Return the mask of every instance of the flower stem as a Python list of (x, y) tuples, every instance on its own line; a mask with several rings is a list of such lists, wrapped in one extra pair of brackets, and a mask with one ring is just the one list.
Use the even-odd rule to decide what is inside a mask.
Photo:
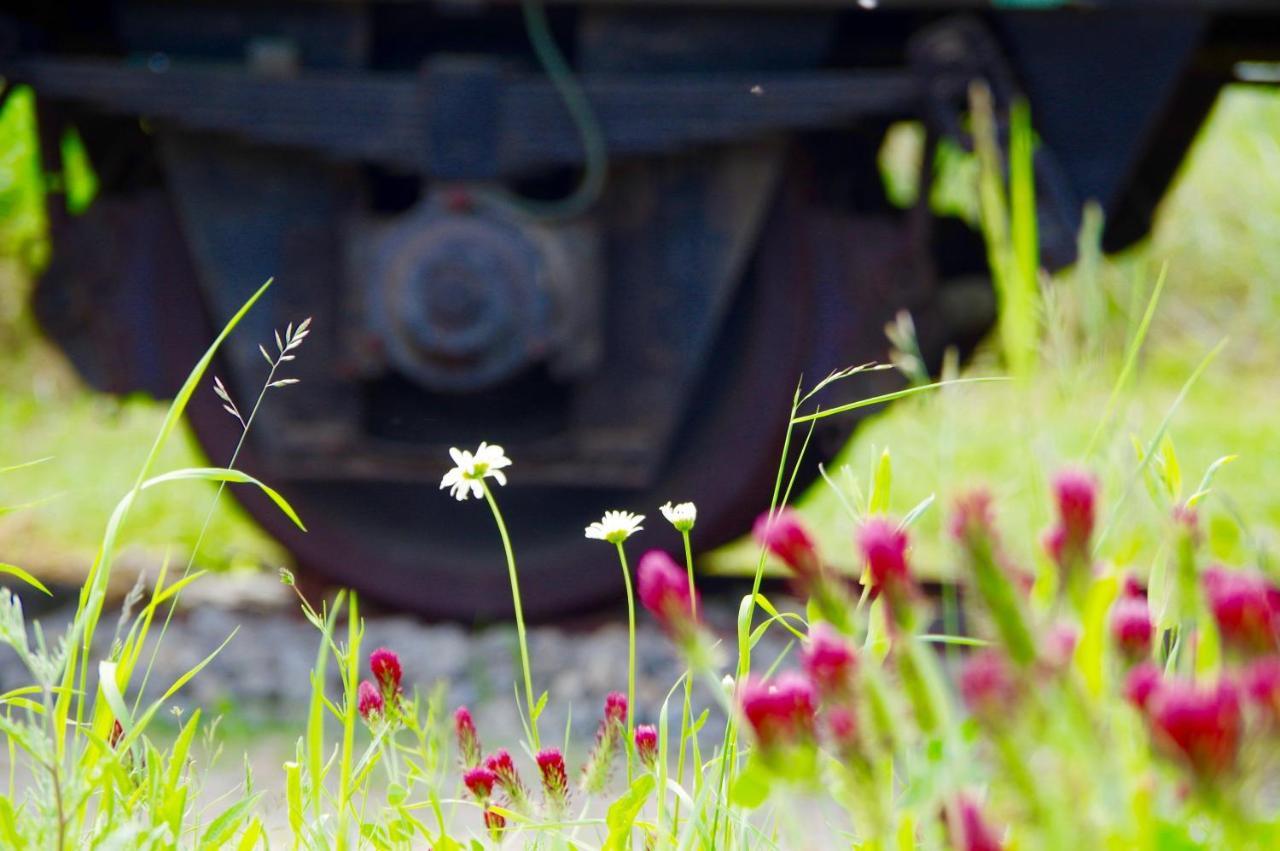
[(627, 772), (628, 784), (633, 780), (633, 763), (634, 719), (636, 708), (635, 699), (636, 667), (636, 628), (634, 598), (629, 568), (622, 542), (616, 544), (622, 570), (626, 592), (628, 611), (628, 697), (625, 751), (627, 759)]
[(529, 715), (529, 727), (534, 751), (540, 750), (540, 745), (527, 644), (527, 639), (515, 560), (507, 529), (498, 506), (487, 483), (481, 480), (484, 495), (494, 517), (502, 541), (508, 569), (513, 601), (521, 659), (526, 697), (526, 710)]

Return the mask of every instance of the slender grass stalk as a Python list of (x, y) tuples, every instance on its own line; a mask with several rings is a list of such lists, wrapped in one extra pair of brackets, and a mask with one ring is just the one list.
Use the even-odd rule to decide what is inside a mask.
[(534, 751), (541, 749), (538, 727), (538, 711), (534, 697), (527, 643), (527, 638), (515, 559), (508, 532), (500, 510), (487, 482), (481, 478), (480, 482), (486, 500), (494, 517), (502, 542), (508, 569), (518, 636), (526, 700), (526, 711), (529, 716), (529, 728)]
[(635, 698), (636, 686), (636, 624), (634, 596), (630, 572), (622, 541), (617, 541), (616, 547), (623, 575), (626, 593), (628, 616), (628, 668), (626, 736), (624, 747), (626, 758), (628, 783), (632, 783), (634, 768), (634, 719), (636, 708)]
[[(681, 736), (678, 751), (676, 783), (683, 783), (687, 749), (690, 747), (689, 739), (696, 734), (692, 730), (691, 704), (692, 700), (692, 676), (690, 671), (686, 670), (684, 681), (684, 691), (681, 721)], [(694, 620), (698, 617), (690, 537), (688, 529), (681, 529), (688, 581), (691, 597), (691, 609)], [(677, 796), (673, 807), (672, 828), (673, 834), (677, 834), (679, 829), (680, 800)], [(699, 765), (699, 771), (695, 772), (695, 785), (700, 787), (701, 773)]]

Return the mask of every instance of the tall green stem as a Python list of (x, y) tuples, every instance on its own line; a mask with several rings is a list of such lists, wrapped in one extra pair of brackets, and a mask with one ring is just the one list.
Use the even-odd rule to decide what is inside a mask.
[(531, 675), (526, 633), (517, 573), (513, 551), (505, 524), (498, 506), (486, 482), (481, 480), (483, 492), (494, 517), (502, 541), (508, 569), (518, 636), (526, 698), (526, 710), (529, 715), (529, 726), (534, 751), (540, 750), (540, 744)]
[(633, 765), (634, 717), (636, 709), (635, 699), (636, 667), (636, 627), (634, 597), (630, 572), (622, 542), (618, 542), (616, 546), (623, 575), (626, 592), (628, 612), (628, 698), (626, 731), (627, 737), (624, 745), (627, 761), (627, 775), (629, 784), (633, 776)]

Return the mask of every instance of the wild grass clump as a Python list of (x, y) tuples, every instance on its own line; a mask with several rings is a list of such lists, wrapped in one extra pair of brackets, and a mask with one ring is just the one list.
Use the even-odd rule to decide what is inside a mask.
[[(520, 470), (498, 445), (457, 451), (441, 486), (460, 499), (483, 497), (495, 521), (509, 570), (523, 671), (515, 696), (525, 730), (519, 747), (489, 749), (466, 706), (448, 712), (442, 691), (421, 695), (404, 682), (399, 648), (365, 649), (357, 597), (345, 592), (316, 606), (298, 592), (302, 613), (318, 630), (310, 700), (296, 721), (301, 731), (280, 791), (259, 789), (250, 772), (237, 790), (209, 805), (197, 743), (211, 737), (213, 724), (197, 709), (168, 737), (154, 722), (175, 695), (221, 648), (171, 684), (149, 685), (143, 643), (198, 574), (188, 572), (128, 601), (105, 659), (91, 656), (119, 531), (135, 499), (155, 486), (194, 479), (257, 485), (293, 517), (285, 498), (231, 467), (153, 472), (152, 461), (239, 314), (190, 375), (131, 491), (119, 502), (67, 633), (53, 638), (25, 622), (18, 596), (0, 592), (0, 639), (19, 654), (32, 683), (0, 696), (12, 774), (0, 802), (0, 840), (6, 847), (467, 848), (707, 848), (830, 847), (886, 848), (1271, 847), (1280, 837), (1273, 789), (1280, 750), (1280, 589), (1262, 566), (1215, 564), (1205, 555), (1199, 508), (1211, 496), (1212, 470), (1188, 497), (1173, 485), (1176, 455), (1143, 463), (1166, 507), (1162, 556), (1141, 573), (1119, 567), (1107, 554), (1108, 496), (1087, 468), (1065, 468), (1051, 476), (1040, 556), (1029, 560), (1005, 545), (995, 497), (979, 487), (953, 498), (942, 546), (957, 575), (951, 594), (929, 594), (921, 584), (915, 523), (936, 509), (930, 498), (899, 518), (887, 513), (894, 469), (886, 452), (874, 470), (847, 543), (861, 575), (837, 570), (804, 521), (786, 506), (812, 424), (848, 409), (815, 407), (821, 389), (874, 367), (843, 370), (795, 398), (788, 440), (770, 509), (755, 524), (760, 556), (753, 590), (742, 598), (735, 630), (720, 634), (708, 624), (695, 582), (688, 536), (698, 519), (692, 503), (661, 506), (675, 554), (651, 547), (631, 566), (625, 547), (644, 533), (642, 515), (610, 510), (585, 535), (615, 546), (626, 583), (632, 649), (636, 603), (662, 627), (686, 669), (659, 707), (637, 706), (633, 651), (597, 714), (591, 747), (579, 753), (569, 732), (553, 741), (538, 724), (551, 695), (536, 690), (521, 622), (518, 559), (499, 508), (500, 487)], [(800, 608), (786, 611), (762, 592), (765, 554), (785, 564)], [(290, 383), (279, 375), (309, 331), (306, 324), (285, 329), (263, 391)], [(778, 658), (758, 658), (760, 638), (779, 629), (793, 640)], [(245, 433), (263, 397), (245, 413), (217, 380), (213, 388)], [(695, 706), (694, 682), (703, 683), (713, 705)], [(6, 565), (8, 575), (39, 588), (35, 578)], [(714, 739), (705, 732), (712, 713), (724, 723)], [(929, 392), (922, 384), (888, 396)]]
[[(1211, 554), (1204, 517), (1221, 459), (1186, 486), (1165, 418), (1117, 476), (1094, 450), (1124, 394), (1161, 287), (1157, 286), (1075, 465), (1042, 465), (1019, 445), (1002, 447), (1026, 462), (1041, 522), (1035, 548), (1011, 543), (1001, 516), (1006, 500), (979, 486), (948, 495), (944, 509), (931, 494), (896, 516), (890, 509), (896, 468), (889, 452), (880, 453), (853, 500), (833, 486), (847, 514), (847, 531), (833, 548), (789, 505), (813, 428), (822, 419), (903, 397), (965, 392), (992, 377), (951, 378), (824, 410), (822, 390), (878, 367), (869, 364), (835, 373), (794, 398), (769, 510), (755, 523), (756, 568), (731, 630), (714, 629), (696, 585), (689, 535), (697, 522), (696, 505), (668, 503), (657, 509), (672, 529), (644, 531), (644, 516), (611, 507), (584, 534), (615, 547), (627, 594), (629, 659), (617, 661), (617, 688), (587, 716), (596, 733), (586, 749), (540, 723), (553, 696), (536, 688), (522, 613), (518, 557), (500, 508), (501, 487), (521, 469), (498, 445), (456, 450), (441, 486), (458, 499), (484, 499), (508, 570), (521, 670), (512, 692), (524, 732), (517, 748), (486, 748), (495, 737), (438, 690), (424, 695), (405, 683), (401, 656), (423, 648), (366, 648), (358, 597), (347, 591), (315, 604), (298, 591), (301, 613), (318, 631), (309, 700), (297, 713), (298, 738), (279, 789), (260, 789), (250, 770), (236, 791), (210, 801), (200, 743), (213, 739), (217, 725), (197, 709), (168, 736), (156, 720), (221, 647), (172, 683), (150, 683), (151, 664), (182, 591), (202, 576), (192, 566), (127, 599), (106, 654), (94, 656), (115, 554), (133, 506), (156, 487), (196, 481), (256, 486), (301, 527), (285, 497), (233, 467), (154, 469), (216, 351), (266, 286), (227, 325), (180, 390), (134, 483), (112, 513), (70, 626), (57, 637), (26, 621), (18, 595), (0, 589), (0, 636), (29, 671), (30, 683), (0, 695), (0, 722), (11, 772), (0, 800), (0, 846), (16, 848), (374, 848), (719, 849), (833, 847), (876, 849), (1273, 848), (1280, 844), (1276, 781), (1280, 747), (1280, 587), (1263, 557), (1224, 563)], [(987, 384), (1023, 406), (1036, 392), (1046, 303), (1030, 266), (1027, 186), (1003, 194), (990, 183), (986, 215), (1009, 215), (987, 246), (1003, 278), (1001, 346), (1017, 381)], [(637, 705), (635, 684), (637, 604), (663, 630), (685, 671), (657, 707)], [(282, 374), (310, 330), (305, 321), (279, 336), (258, 401), (243, 410), (219, 380), (212, 387), (245, 437), (268, 391), (292, 383)], [(1151, 555), (1137, 560), (1124, 534), (1125, 507), (1147, 490)], [(764, 592), (765, 558), (783, 564), (798, 606), (782, 606)], [(761, 639), (779, 630), (791, 641), (780, 655), (763, 657)], [(43, 593), (38, 579), (5, 564), (0, 572)], [(627, 553), (644, 533), (657, 541), (632, 562)], [(940, 592), (925, 589), (924, 575), (950, 577)], [(1213, 350), (1186, 378), (1188, 389), (1211, 360)]]

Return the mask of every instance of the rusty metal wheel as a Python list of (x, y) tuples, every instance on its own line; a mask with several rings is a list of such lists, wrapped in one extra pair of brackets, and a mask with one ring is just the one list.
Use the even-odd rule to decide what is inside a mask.
[[(740, 536), (769, 501), (792, 395), (801, 374), (813, 381), (835, 368), (883, 356), (883, 323), (893, 309), (894, 275), (909, 257), (900, 222), (875, 217), (857, 218), (815, 203), (810, 181), (794, 180), (776, 202), (747, 276), (737, 292), (674, 450), (651, 486), (640, 489), (522, 487), (518, 454), (500, 498), (518, 558), (525, 609), (531, 620), (584, 611), (621, 598), (622, 584), (611, 550), (583, 537), (583, 528), (606, 508), (626, 508), (651, 517), (639, 546), (676, 546), (678, 541), (658, 515), (657, 506), (668, 500), (695, 500), (700, 510), (693, 543), (702, 550)], [(434, 617), (476, 622), (508, 616), (512, 608), (500, 543), (485, 505), (455, 502), (431, 483), (411, 484), (377, 481), (280, 480), (252, 436), (239, 466), (269, 481), (290, 499), (311, 530), (301, 534), (268, 503), (243, 490), (236, 492), (253, 516), (295, 555), (300, 572), (330, 583), (348, 585), (386, 605)], [(106, 227), (109, 235), (138, 221), (147, 222), (144, 252), (157, 265), (150, 279), (172, 295), (185, 282), (191, 282), (190, 297), (166, 297), (168, 325), (178, 330), (202, 326), (207, 333), (166, 335), (162, 362), (193, 364), (213, 330), (197, 296), (190, 257), (159, 248), (183, 241), (161, 191), (103, 203), (120, 205), (105, 226), (92, 220), (63, 222), (56, 237), (63, 246), (84, 245), (80, 254), (65, 253), (45, 291), (66, 292), (79, 267), (94, 261), (90, 246), (120, 243), (99, 233), (78, 241), (77, 228)], [(215, 464), (228, 458), (239, 434), (210, 391), (197, 394), (188, 412), (197, 436)], [(835, 452), (849, 436), (853, 421), (833, 419), (816, 434), (803, 482), (814, 476), (814, 462)], [(123, 293), (118, 298), (146, 300), (145, 293)], [(853, 389), (858, 395), (874, 392), (865, 384)], [(490, 436), (477, 426), (475, 440)], [(57, 309), (43, 311), (54, 322)]]

